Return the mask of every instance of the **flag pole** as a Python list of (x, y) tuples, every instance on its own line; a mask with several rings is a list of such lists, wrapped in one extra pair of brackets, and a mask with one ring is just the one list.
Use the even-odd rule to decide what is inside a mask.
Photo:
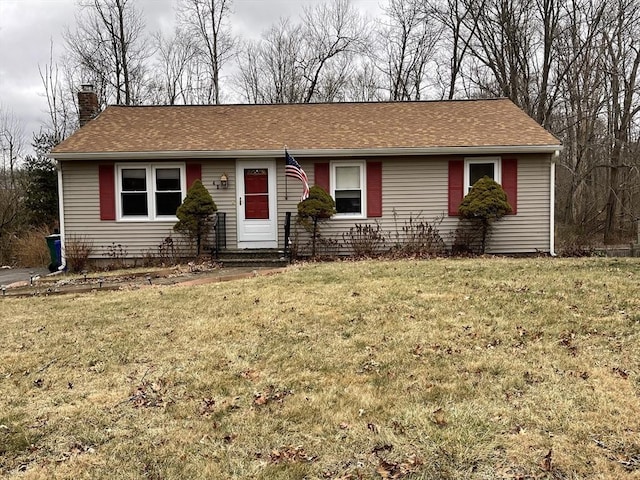
[(285, 143), (284, 147), (285, 153), (285, 200), (288, 200), (288, 184), (286, 172), (286, 160), (287, 150), (287, 146)]

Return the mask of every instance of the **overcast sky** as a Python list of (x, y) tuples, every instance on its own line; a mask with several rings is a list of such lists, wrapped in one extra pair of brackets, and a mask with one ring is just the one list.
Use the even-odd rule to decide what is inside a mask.
[[(51, 42), (54, 49), (54, 62), (65, 48), (62, 34), (67, 27), (73, 29), (78, 0), (0, 0), (0, 112), (11, 112), (24, 126), (26, 143), (30, 143), (33, 132), (38, 130), (46, 118), (47, 109), (38, 68), (49, 64)], [(322, 0), (233, 0), (232, 29), (244, 38), (257, 37), (280, 17), (297, 17), (302, 11), (303, 5), (320, 4)], [(176, 0), (134, 0), (137, 6), (144, 14), (148, 32), (172, 29), (174, 24), (174, 11)], [(359, 9), (370, 16), (378, 15), (380, 0), (351, 0)]]

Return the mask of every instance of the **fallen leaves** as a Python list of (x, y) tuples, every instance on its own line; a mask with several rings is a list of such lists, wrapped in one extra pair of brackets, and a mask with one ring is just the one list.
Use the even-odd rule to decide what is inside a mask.
[(280, 403), (284, 402), (284, 398), (290, 395), (293, 395), (293, 390), (285, 388), (281, 388), (271, 385), (263, 391), (254, 393), (254, 397), (253, 404), (259, 407), (275, 402)]
[(433, 412), (433, 421), (437, 426), (442, 427), (446, 426), (447, 422), (444, 409), (440, 408), (439, 408)]
[(634, 442), (629, 442), (614, 440), (609, 445), (600, 440), (594, 438), (593, 440), (596, 445), (606, 451), (608, 459), (615, 462), (624, 468), (628, 472), (636, 471), (640, 470), (640, 445)]
[(412, 473), (416, 473), (422, 464), (421, 460), (415, 455), (411, 455), (401, 462), (391, 462), (381, 459), (375, 471), (384, 479), (400, 479)]
[(129, 397), (128, 401), (136, 408), (158, 408), (166, 406), (164, 398), (166, 394), (166, 383), (161, 379), (154, 381), (147, 381), (143, 380), (137, 387), (134, 393)]
[(209, 416), (214, 412), (216, 403), (214, 399), (212, 398), (207, 397), (202, 399), (199, 410), (199, 414), (202, 416), (208, 417)]
[(314, 462), (318, 457), (307, 453), (303, 446), (295, 446), (289, 445), (281, 448), (272, 450), (269, 455), (270, 462), (275, 464), (286, 463), (309, 462)]
[(575, 331), (570, 331), (568, 332), (563, 332), (560, 336), (559, 342), (561, 346), (565, 347), (569, 352), (572, 356), (576, 356), (578, 351), (578, 347), (573, 343), (576, 337)]
[(553, 468), (552, 453), (552, 449), (549, 449), (548, 453), (545, 456), (541, 462), (540, 465), (543, 471), (547, 472), (551, 472)]
[(629, 372), (626, 370), (619, 367), (613, 367), (612, 369), (613, 373), (617, 374), (618, 375), (623, 379), (627, 379), (629, 376)]
[(238, 374), (241, 378), (251, 381), (255, 381), (255, 380), (259, 379), (260, 375), (257, 371), (250, 369), (248, 369), (243, 371)]
[(89, 445), (84, 445), (80, 443), (76, 442), (69, 447), (68, 451), (64, 452), (57, 458), (55, 460), (58, 464), (66, 461), (73, 457), (86, 453), (91, 454), (95, 453), (95, 449)]

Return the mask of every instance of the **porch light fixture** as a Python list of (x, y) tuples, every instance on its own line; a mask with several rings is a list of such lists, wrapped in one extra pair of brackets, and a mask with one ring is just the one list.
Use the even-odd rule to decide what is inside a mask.
[(227, 189), (228, 187), (228, 177), (226, 173), (223, 173), (220, 178), (220, 184), (223, 189)]

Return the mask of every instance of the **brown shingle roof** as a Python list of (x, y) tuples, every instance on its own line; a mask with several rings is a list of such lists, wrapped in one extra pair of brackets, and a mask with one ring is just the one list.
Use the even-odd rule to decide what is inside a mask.
[(62, 157), (66, 154), (132, 152), (208, 152), (281, 150), (285, 144), (292, 150), (375, 149), (510, 146), (549, 146), (561, 143), (508, 99), (488, 100), (360, 103), (248, 105), (190, 106), (145, 106), (135, 107), (111, 106), (53, 150), (53, 156)]

